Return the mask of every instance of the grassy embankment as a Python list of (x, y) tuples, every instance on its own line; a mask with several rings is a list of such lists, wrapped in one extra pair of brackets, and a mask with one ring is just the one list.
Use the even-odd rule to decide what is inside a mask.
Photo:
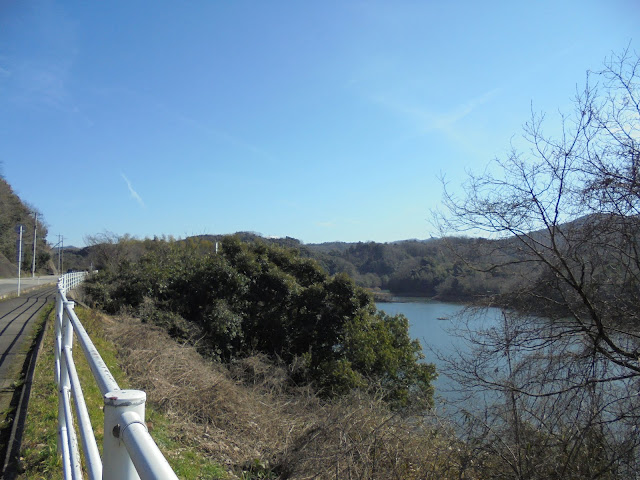
[[(202, 358), (194, 348), (177, 343), (161, 330), (127, 317), (108, 317), (78, 307), (78, 313), (120, 386), (145, 390), (148, 397), (147, 419), (152, 435), (181, 479), (239, 478), (243, 480), (264, 479), (340, 478), (445, 479), (459, 478), (464, 471), (471, 478), (466, 460), (466, 448), (443, 427), (429, 420), (424, 423), (389, 410), (378, 397), (356, 394), (329, 402), (319, 399), (307, 384), (293, 390), (287, 385), (287, 369), (260, 356), (248, 358), (227, 366)], [(42, 353), (36, 371), (22, 453), (23, 478), (60, 478), (61, 466), (56, 450), (57, 397), (52, 375), (53, 355), (52, 322), (48, 322)], [(90, 378), (88, 366), (76, 355), (91, 416), (99, 445), (102, 437), (102, 398)]]
[[(57, 453), (57, 391), (53, 376), (54, 355), (53, 350), (53, 312), (49, 308), (45, 314), (49, 316), (43, 341), (42, 350), (35, 371), (27, 420), (21, 449), (20, 478), (29, 479), (37, 478), (48, 479), (60, 478), (62, 470), (61, 460)], [(180, 478), (185, 479), (206, 478), (210, 479), (227, 478), (225, 468), (207, 458), (201, 453), (182, 442), (173, 434), (171, 420), (148, 404), (146, 418), (153, 437)], [(123, 388), (131, 387), (131, 383), (120, 367), (115, 346), (102, 335), (100, 326), (96, 316), (93, 312), (78, 307), (76, 311), (119, 385)], [(102, 397), (82, 354), (74, 355), (89, 412), (99, 446), (101, 446), (103, 433)]]

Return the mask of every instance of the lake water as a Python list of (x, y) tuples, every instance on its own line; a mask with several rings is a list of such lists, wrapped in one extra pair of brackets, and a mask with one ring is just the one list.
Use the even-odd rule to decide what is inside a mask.
[[(502, 310), (493, 308), (480, 311), (465, 310), (463, 305), (435, 302), (424, 299), (411, 298), (393, 302), (379, 302), (376, 307), (391, 315), (402, 313), (409, 319), (409, 332), (411, 337), (419, 340), (422, 344), (426, 362), (434, 363), (440, 374), (434, 383), (436, 411), (455, 423), (464, 421), (464, 411), (481, 411), (487, 405), (505, 400), (498, 390), (474, 389), (462, 391), (455, 382), (444, 374), (443, 363), (436, 354), (456, 357), (455, 352), (472, 353), (472, 348), (457, 332), (467, 328), (471, 331), (493, 327), (500, 327), (503, 319)], [(599, 414), (601, 419), (612, 422), (609, 427), (614, 431), (628, 427), (626, 421), (619, 418), (620, 411), (629, 412), (634, 408), (638, 408), (635, 394), (629, 395), (629, 392), (637, 392), (637, 379), (622, 379), (623, 375), (628, 373), (625, 369), (605, 362), (599, 362), (596, 374), (620, 379), (603, 385), (598, 389), (599, 401), (603, 408)], [(496, 361), (497, 368), (505, 360), (501, 355)], [(531, 318), (531, 321), (547, 322), (543, 319)], [(631, 419), (634, 429), (638, 420)], [(561, 380), (565, 375), (557, 375)], [(578, 342), (576, 348), (582, 348)], [(565, 378), (569, 378), (569, 370)], [(588, 369), (593, 374), (594, 370)]]
[[(408, 318), (410, 336), (417, 339), (421, 342), (425, 356), (425, 361), (436, 364), (436, 369), (442, 365), (435, 352), (439, 352), (442, 355), (451, 355), (457, 350), (468, 351), (469, 347), (461, 337), (456, 335), (456, 328), (459, 324), (460, 316), (464, 314), (471, 320), (470, 326), (475, 322), (480, 326), (485, 327), (496, 322), (501, 317), (501, 310), (493, 308), (471, 314), (464, 313), (465, 305), (438, 302), (419, 298), (403, 298), (393, 302), (377, 302), (376, 307), (390, 315), (403, 314)], [(457, 399), (454, 382), (441, 374), (434, 383), (436, 391), (436, 397), (441, 397), (444, 401)]]

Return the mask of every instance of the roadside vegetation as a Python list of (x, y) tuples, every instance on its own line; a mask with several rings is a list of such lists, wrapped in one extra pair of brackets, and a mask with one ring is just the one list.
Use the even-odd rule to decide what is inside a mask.
[(391, 316), (377, 311), (370, 295), (344, 274), (329, 276), (314, 261), (302, 258), (293, 250), (259, 242), (245, 243), (231, 236), (222, 240), (218, 254), (213, 243), (204, 240), (183, 242), (160, 240), (134, 241), (112, 246), (121, 250), (122, 260), (110, 265), (111, 254), (96, 262), (101, 271), (87, 280), (84, 290), (93, 304), (111, 314), (124, 313), (131, 314), (150, 324), (162, 326), (173, 337), (197, 347), (204, 356), (227, 364), (257, 354), (286, 366), (289, 385), (312, 384), (315, 392), (326, 399), (356, 391), (377, 393), (393, 408), (423, 410), (431, 405), (433, 392), (431, 382), (435, 375), (434, 365), (424, 362), (420, 342), (409, 337), (407, 320), (403, 315)]
[[(28, 416), (22, 441), (18, 478), (27, 480), (35, 478), (50, 479), (60, 478), (62, 470), (62, 463), (57, 451), (57, 406), (58, 402), (57, 389), (53, 376), (54, 354), (54, 339), (53, 328), (55, 311), (48, 309), (46, 316), (48, 317), (41, 351), (35, 371), (29, 405)], [(179, 432), (171, 418), (163, 414), (151, 403), (147, 405), (146, 420), (154, 438), (180, 479), (228, 479), (227, 468), (189, 444)], [(76, 311), (110, 370), (121, 388), (129, 388), (133, 385), (130, 379), (121, 369), (117, 351), (114, 345), (105, 334), (105, 318), (92, 311), (77, 306)], [(99, 448), (102, 448), (103, 427), (102, 396), (93, 378), (88, 365), (76, 343), (75, 359), (85, 398)]]
[[(287, 367), (258, 354), (226, 364), (203, 357), (195, 348), (173, 338), (162, 328), (144, 323), (127, 315), (109, 316), (77, 306), (76, 311), (106, 363), (121, 387), (144, 389), (147, 394), (147, 423), (149, 430), (180, 479), (239, 479), (243, 480), (325, 478), (457, 479), (466, 468), (468, 453), (449, 428), (430, 415), (412, 416), (391, 408), (381, 396), (356, 391), (328, 400), (317, 396), (310, 385), (290, 386)], [(50, 313), (42, 349), (36, 369), (29, 408), (29, 416), (22, 444), (19, 478), (59, 478), (62, 467), (57, 450), (57, 391), (53, 379), (53, 321)], [(102, 398), (76, 345), (76, 363), (99, 446), (102, 438)]]
[(233, 474), (243, 479), (365, 478), (414, 479), (455, 479), (464, 471), (464, 446), (458, 442), (450, 429), (439, 423), (427, 412), (418, 416), (391, 409), (383, 396), (356, 390), (329, 399), (318, 395), (311, 384), (291, 385), (289, 366), (259, 353), (224, 363), (201, 356), (196, 347), (179, 342), (169, 336), (165, 330), (126, 316), (116, 316), (110, 323), (109, 334), (118, 346), (123, 369), (147, 392), (149, 400), (171, 418), (184, 441), (197, 445), (200, 451), (229, 467)]

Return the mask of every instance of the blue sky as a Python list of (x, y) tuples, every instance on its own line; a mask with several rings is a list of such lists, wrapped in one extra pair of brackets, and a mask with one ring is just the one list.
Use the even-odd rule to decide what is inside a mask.
[(84, 245), (84, 236), (104, 231), (140, 237), (254, 231), (270, 236), (293, 236), (307, 243), (330, 241), (385, 241), (431, 237), (430, 212), (442, 199), (441, 174), (454, 185), (462, 183), (466, 170), (481, 170), (495, 157), (505, 156), (531, 111), (570, 112), (576, 87), (584, 84), (586, 69), (598, 69), (606, 56), (628, 46), (639, 51), (640, 2), (629, 0), (588, 1), (344, 1), (303, 2), (285, 1), (95, 2), (32, 0), (5, 0), (0, 3), (0, 158), (2, 173), (20, 196), (41, 210), (49, 226), (49, 241), (64, 234), (65, 244)]

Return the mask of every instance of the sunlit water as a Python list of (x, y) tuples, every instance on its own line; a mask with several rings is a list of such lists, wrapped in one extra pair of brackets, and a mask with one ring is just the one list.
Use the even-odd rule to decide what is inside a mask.
[[(455, 381), (441, 373), (446, 370), (436, 352), (442, 355), (456, 356), (457, 352), (472, 354), (472, 347), (458, 334), (463, 327), (473, 331), (499, 326), (503, 318), (502, 311), (498, 309), (487, 309), (483, 311), (465, 311), (465, 306), (412, 298), (388, 303), (378, 303), (376, 307), (391, 315), (402, 313), (409, 319), (410, 336), (421, 341), (427, 362), (434, 363), (441, 374), (434, 383), (436, 411), (445, 418), (452, 420), (460, 426), (464, 423), (464, 412), (482, 411), (484, 406), (501, 401), (501, 393), (496, 390), (481, 390), (473, 389), (462, 393)], [(604, 397), (599, 401), (606, 406), (600, 413), (599, 419), (607, 421), (607, 428), (617, 434), (629, 428), (637, 429), (635, 417), (619, 420), (619, 412), (631, 412), (638, 407), (636, 379), (617, 380), (606, 384), (600, 393)], [(613, 365), (607, 365), (607, 376), (616, 377), (627, 373), (624, 368)], [(502, 360), (498, 358), (495, 362), (499, 369)], [(533, 322), (546, 320), (532, 318)]]
[[(466, 351), (470, 348), (462, 337), (456, 334), (461, 314), (470, 315), (468, 325), (473, 326), (475, 322), (479, 326), (485, 327), (498, 321), (501, 313), (499, 309), (489, 309), (483, 312), (465, 313), (465, 306), (457, 304), (445, 303), (418, 298), (398, 298), (399, 301), (389, 302), (378, 302), (377, 307), (390, 315), (403, 314), (409, 319), (410, 336), (417, 339), (421, 342), (425, 356), (425, 361), (435, 364), (437, 368), (442, 366), (436, 352), (442, 355), (453, 355), (457, 350)], [(436, 397), (441, 397), (440, 402), (445, 402), (457, 399), (453, 382), (444, 375), (440, 375), (434, 384), (436, 391)]]

